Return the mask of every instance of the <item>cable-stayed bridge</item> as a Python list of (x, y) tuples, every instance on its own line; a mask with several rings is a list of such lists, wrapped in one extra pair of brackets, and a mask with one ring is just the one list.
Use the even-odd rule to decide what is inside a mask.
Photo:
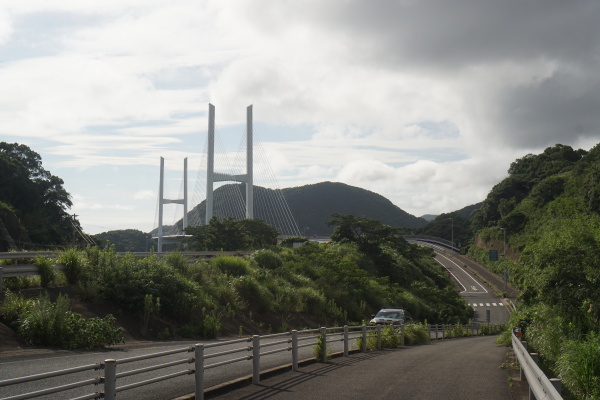
[[(185, 235), (185, 228), (207, 224), (214, 217), (221, 219), (231, 218), (236, 219), (253, 218), (262, 220), (273, 227), (283, 236), (300, 236), (300, 232), (270, 167), (269, 160), (260, 143), (255, 137), (253, 122), (253, 106), (247, 106), (245, 131), (238, 152), (227, 152), (215, 123), (215, 107), (209, 103), (208, 126), (206, 138), (191, 200), (188, 194), (188, 184), (187, 157), (183, 164), (183, 176), (179, 193), (176, 197), (166, 190), (167, 182), (164, 178), (164, 160), (161, 156), (159, 195), (153, 233), (153, 238), (158, 240), (158, 252), (162, 251), (162, 246), (165, 241), (177, 240)], [(165, 209), (175, 205), (175, 214), (169, 222), (165, 222)]]

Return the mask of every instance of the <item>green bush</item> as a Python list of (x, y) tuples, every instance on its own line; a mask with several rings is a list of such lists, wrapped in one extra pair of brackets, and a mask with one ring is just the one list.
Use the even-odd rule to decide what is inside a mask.
[(254, 253), (253, 257), (259, 267), (265, 268), (273, 270), (282, 267), (283, 263), (282, 259), (280, 257), (277, 253), (272, 250), (266, 249), (262, 249), (264, 250), (259, 250)]
[(233, 276), (237, 277), (249, 274), (251, 270), (248, 261), (242, 258), (234, 256), (224, 255), (219, 255), (212, 260), (211, 263), (224, 273)]
[(53, 265), (51, 261), (45, 257), (41, 256), (37, 256), (34, 261), (34, 263), (37, 267), (41, 280), (41, 286), (45, 288), (55, 281), (56, 277), (56, 273), (55, 273)]
[(67, 280), (68, 284), (73, 285), (78, 284), (83, 277), (84, 269), (84, 261), (81, 254), (76, 248), (71, 248), (66, 250), (61, 253), (58, 259), (58, 263), (65, 265), (63, 271)]
[(385, 325), (382, 329), (382, 338), (381, 342), (382, 348), (399, 348), (402, 344), (402, 333), (401, 328), (391, 325)]
[(557, 364), (559, 373), (565, 386), (580, 399), (596, 399), (600, 398), (600, 335), (596, 333), (592, 333), (585, 340), (581, 341), (570, 340), (565, 343)]
[(428, 325), (419, 323), (412, 324), (405, 324), (405, 345), (423, 344), (431, 342)]
[(123, 342), (123, 329), (115, 326), (115, 319), (111, 314), (103, 318), (93, 318), (85, 319), (80, 315), (70, 311), (70, 301), (67, 295), (60, 294), (55, 303), (51, 302), (47, 293), (35, 299), (27, 299), (9, 292), (3, 306), (4, 316), (15, 329), (19, 339), (29, 345), (48, 346), (55, 346), (72, 349), (77, 348), (92, 349)]
[(268, 289), (259, 283), (255, 277), (251, 276), (241, 276), (234, 279), (232, 283), (233, 288), (235, 289), (239, 297), (244, 303), (246, 307), (261, 312), (265, 312), (272, 311), (274, 307), (274, 296)]

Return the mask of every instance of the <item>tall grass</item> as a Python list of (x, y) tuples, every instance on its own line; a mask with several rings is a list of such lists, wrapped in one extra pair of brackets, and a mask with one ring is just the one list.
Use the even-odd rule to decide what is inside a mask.
[(46, 292), (37, 298), (27, 299), (22, 296), (8, 292), (2, 307), (3, 316), (16, 331), (19, 340), (27, 345), (48, 346), (57, 346), (65, 348), (96, 348), (123, 342), (123, 329), (115, 326), (115, 319), (110, 314), (103, 318), (93, 318), (85, 319), (80, 315), (70, 311), (70, 301), (67, 295), (59, 295), (56, 302), (52, 302)]
[(41, 286), (45, 288), (55, 281), (56, 277), (56, 273), (55, 273), (53, 265), (49, 259), (45, 257), (41, 256), (37, 256), (34, 261), (34, 263), (37, 267), (41, 280)]
[(558, 360), (557, 367), (559, 373), (565, 386), (580, 399), (584, 400), (600, 399), (600, 335), (596, 333), (592, 333), (583, 341), (568, 340), (564, 343), (561, 354)]
[(64, 265), (63, 273), (64, 273), (67, 280), (68, 284), (73, 285), (78, 284), (83, 277), (84, 271), (85, 262), (81, 252), (74, 248), (70, 248), (63, 251), (58, 258), (58, 262)]

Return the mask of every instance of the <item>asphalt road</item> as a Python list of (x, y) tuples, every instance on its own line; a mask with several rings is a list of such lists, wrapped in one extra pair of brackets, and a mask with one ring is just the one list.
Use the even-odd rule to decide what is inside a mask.
[[(465, 267), (465, 261), (455, 252), (441, 248), (436, 246), (432, 246), (436, 253), (436, 261), (446, 268), (446, 269), (458, 283), (461, 290), (460, 294), (474, 309), (475, 313), (472, 322), (481, 323), (501, 324), (507, 322), (509, 318), (509, 312), (507, 303), (492, 290), (483, 280), (480, 275), (479, 271), (476, 272), (473, 267), (474, 263), (470, 261), (471, 267)], [(490, 321), (487, 320), (487, 312), (489, 309)]]
[(251, 385), (220, 395), (217, 399), (283, 399), (287, 400), (302, 399), (424, 399), (463, 400), (507, 400), (511, 398), (508, 382), (508, 372), (500, 367), (505, 360), (508, 349), (497, 344), (494, 336), (452, 339), (434, 342), (428, 345), (414, 346), (396, 350), (376, 351), (365, 353), (355, 353), (346, 358), (336, 358), (324, 363), (314, 364), (304, 367), (298, 372), (291, 372), (265, 379), (258, 385)]

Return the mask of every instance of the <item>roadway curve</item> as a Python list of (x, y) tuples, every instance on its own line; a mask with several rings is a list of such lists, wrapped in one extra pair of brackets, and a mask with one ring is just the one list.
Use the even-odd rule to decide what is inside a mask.
[[(467, 262), (463, 259), (458, 259), (458, 253), (442, 247), (423, 242), (419, 242), (420, 245), (424, 245), (432, 247), (436, 253), (435, 260), (444, 267), (457, 283), (460, 290), (460, 294), (475, 311), (473, 322), (478, 323), (487, 323), (487, 310), (490, 310), (490, 324), (499, 324), (506, 323), (509, 318), (509, 303), (494, 293), (491, 287), (484, 283), (480, 276), (481, 272), (481, 266), (476, 273), (473, 268), (475, 263), (471, 261), (468, 264), (472, 266), (467, 268)], [(486, 280), (491, 278), (486, 276)]]

